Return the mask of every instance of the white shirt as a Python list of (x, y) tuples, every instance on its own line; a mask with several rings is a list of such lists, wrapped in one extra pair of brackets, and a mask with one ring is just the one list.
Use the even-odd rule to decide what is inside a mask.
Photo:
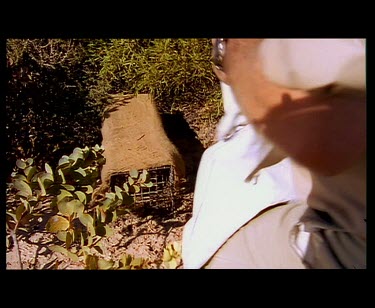
[[(225, 114), (218, 126), (217, 133), (219, 141), (204, 152), (200, 164), (197, 176), (192, 217), (185, 226), (183, 232), (182, 253), (184, 268), (201, 268), (216, 251), (235, 231), (265, 208), (281, 202), (305, 199), (310, 189), (309, 172), (294, 171), (294, 162), (287, 158), (276, 164), (259, 170), (249, 181), (248, 176), (261, 164), (273, 148), (246, 120), (241, 114), (230, 87), (222, 83), (221, 85), (223, 94)], [(306, 182), (301, 186), (301, 177)]]

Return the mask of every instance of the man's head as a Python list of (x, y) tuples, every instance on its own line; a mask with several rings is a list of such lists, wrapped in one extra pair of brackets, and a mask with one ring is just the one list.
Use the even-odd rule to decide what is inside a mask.
[[(220, 56), (213, 66), (214, 71), (221, 82), (230, 86), (243, 112), (254, 126), (272, 142), (298, 161), (312, 170), (328, 174), (336, 173), (349, 166), (366, 150), (366, 139), (365, 76), (364, 66), (365, 60), (365, 47), (354, 40), (302, 40), (234, 39), (221, 40)], [(213, 47), (218, 46), (214, 38)], [(348, 72), (353, 72), (354, 76), (348, 75)], [(305, 45), (306, 49), (301, 48)]]

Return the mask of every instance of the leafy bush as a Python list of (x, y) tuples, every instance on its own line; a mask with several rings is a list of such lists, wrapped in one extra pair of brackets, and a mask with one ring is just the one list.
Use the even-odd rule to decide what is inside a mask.
[[(101, 168), (105, 163), (102, 147), (96, 145), (95, 147), (75, 148), (71, 154), (62, 156), (56, 168), (53, 168), (46, 162), (44, 170), (40, 170), (35, 166), (32, 158), (18, 160), (11, 176), (11, 180), (8, 184), (8, 189), (13, 190), (16, 197), (15, 202), (7, 204), (6, 215), (6, 243), (8, 248), (13, 244), (18, 255), (20, 269), (22, 269), (22, 262), (18, 246), (19, 231), (24, 231), (28, 234), (33, 223), (41, 217), (48, 217), (45, 227), (46, 231), (55, 235), (57, 243), (47, 246), (52, 251), (62, 253), (76, 262), (83, 261), (86, 269), (141, 269), (150, 267), (149, 260), (138, 258), (125, 254), (118, 261), (106, 260), (100, 256), (103, 252), (101, 244), (102, 239), (114, 233), (109, 224), (125, 213), (132, 211), (134, 202), (134, 193), (145, 187), (152, 187), (153, 185), (147, 170), (130, 170), (130, 176), (122, 188), (115, 186), (115, 192), (107, 192), (104, 199), (94, 200), (94, 195), (100, 181), (99, 177)], [(179, 243), (172, 243), (164, 249), (164, 263), (167, 268), (176, 268), (181, 262)]]
[(9, 39), (6, 46), (7, 52), (7, 69), (6, 116), (5, 126), (6, 132), (6, 141), (7, 175), (17, 158), (34, 157), (35, 163), (41, 167), (43, 162), (55, 163), (62, 154), (71, 151), (76, 147), (84, 145), (91, 146), (101, 142), (100, 130), (101, 120), (100, 116), (87, 107), (86, 100), (88, 92), (84, 83), (83, 64), (85, 55), (82, 42), (78, 40), (50, 39)]
[[(7, 203), (6, 214), (6, 242), (7, 248), (14, 244), (18, 256), (20, 269), (22, 269), (22, 262), (18, 246), (19, 231), (24, 231), (28, 234), (33, 223), (44, 217), (48, 218), (45, 228), (46, 231), (55, 235), (56, 243), (48, 246), (49, 250), (64, 254), (75, 262), (83, 261), (85, 269), (143, 269), (150, 268), (149, 260), (125, 254), (117, 261), (107, 260), (101, 257), (103, 251), (101, 240), (105, 237), (111, 236), (113, 232), (109, 224), (133, 209), (135, 193), (144, 187), (148, 188), (154, 185), (147, 170), (130, 170), (130, 176), (121, 188), (115, 185), (115, 192), (107, 192), (104, 197), (96, 201), (94, 195), (100, 183), (100, 171), (105, 162), (103, 154), (104, 148), (97, 145), (95, 147), (75, 148), (71, 155), (63, 155), (60, 159), (56, 168), (52, 168), (49, 164), (45, 163), (44, 170), (40, 170), (35, 166), (32, 158), (18, 160), (11, 176), (11, 180), (8, 184), (8, 189), (13, 190), (16, 198), (14, 203)], [(181, 263), (181, 243), (175, 242), (165, 246), (163, 254), (163, 263), (166, 269), (176, 269)]]
[[(183, 103), (200, 104), (210, 101), (219, 102), (219, 84), (212, 70), (210, 61), (211, 53), (211, 43), (209, 39), (112, 39), (110, 40), (95, 40), (88, 42), (86, 49), (88, 53), (88, 75), (96, 73), (90, 77), (93, 85), (90, 89), (90, 97), (93, 105), (98, 106), (105, 104), (109, 94), (120, 93), (129, 94), (150, 93), (157, 102), (161, 111), (169, 112)], [(94, 78), (98, 78), (95, 83)]]

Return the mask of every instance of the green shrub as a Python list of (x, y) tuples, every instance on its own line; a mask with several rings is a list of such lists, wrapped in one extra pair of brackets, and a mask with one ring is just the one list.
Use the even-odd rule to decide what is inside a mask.
[[(109, 224), (125, 213), (131, 212), (134, 201), (134, 195), (130, 191), (138, 192), (142, 187), (152, 187), (153, 185), (147, 170), (131, 170), (129, 179), (121, 188), (115, 185), (115, 192), (107, 192), (104, 199), (94, 200), (94, 194), (100, 183), (100, 171), (105, 162), (103, 154), (104, 148), (98, 145), (94, 147), (76, 148), (70, 155), (63, 155), (60, 159), (56, 168), (52, 168), (49, 164), (45, 163), (44, 170), (39, 170), (34, 164), (34, 159), (30, 158), (17, 160), (15, 168), (11, 175), (11, 180), (8, 184), (8, 189), (14, 190), (15, 202), (7, 204), (6, 213), (6, 244), (8, 249), (13, 243), (18, 255), (20, 269), (22, 269), (22, 262), (18, 245), (19, 230), (29, 234), (31, 225), (39, 218), (50, 216), (45, 227), (46, 231), (55, 235), (57, 243), (47, 246), (52, 251), (62, 253), (76, 262), (83, 261), (86, 269), (140, 269), (149, 266), (148, 261), (125, 254), (119, 261), (107, 261), (100, 257), (102, 251), (101, 240), (105, 237), (110, 236), (114, 233)], [(177, 262), (172, 264), (177, 266)], [(167, 261), (172, 262), (169, 258)]]
[(76, 147), (84, 145), (92, 146), (101, 142), (100, 130), (101, 120), (100, 116), (86, 105), (86, 99), (88, 92), (84, 83), (83, 65), (85, 54), (82, 42), (78, 40), (50, 39), (8, 39), (6, 43), (7, 69), (6, 115), (5, 119), (6, 141), (7, 175), (10, 171), (9, 166), (13, 166), (17, 158), (34, 157), (35, 163), (41, 167), (43, 162), (56, 163), (61, 154), (72, 151)]
[[(89, 96), (93, 105), (98, 106), (101, 112), (108, 103), (108, 94), (121, 93), (127, 94), (150, 93), (156, 101), (160, 110), (168, 113), (182, 104), (203, 104), (207, 102), (213, 102), (220, 103), (220, 92), (218, 80), (213, 73), (210, 60), (211, 54), (211, 43), (209, 39), (112, 39), (110, 40), (96, 40), (88, 42), (86, 49), (88, 53), (88, 74), (91, 86)], [(96, 75), (90, 75), (93, 71)]]

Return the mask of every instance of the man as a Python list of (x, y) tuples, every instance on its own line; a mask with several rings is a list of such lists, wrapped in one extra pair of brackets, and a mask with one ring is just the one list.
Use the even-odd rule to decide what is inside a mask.
[(356, 39), (214, 39), (214, 70), (221, 83), (225, 110), (225, 114), (218, 128), (218, 142), (204, 153), (198, 173), (192, 218), (185, 227), (183, 238), (183, 256), (184, 268), (366, 268), (366, 159), (365, 40)]

